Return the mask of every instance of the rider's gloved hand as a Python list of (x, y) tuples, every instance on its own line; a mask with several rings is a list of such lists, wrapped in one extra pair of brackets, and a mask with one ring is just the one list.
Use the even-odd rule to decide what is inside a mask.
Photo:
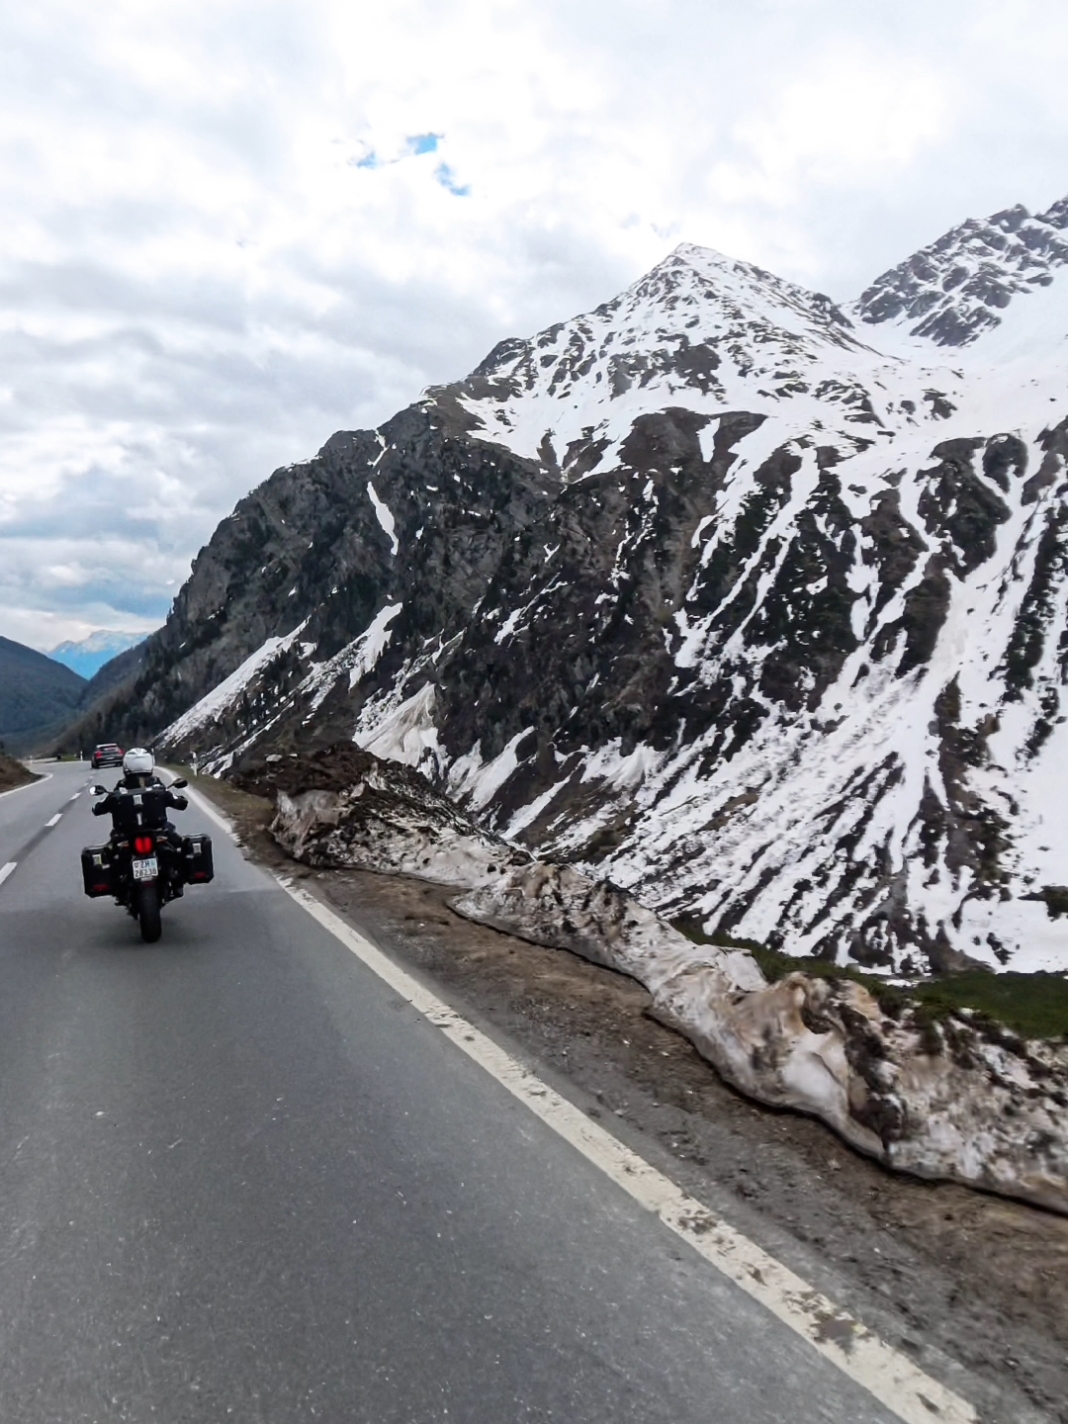
[(188, 798), (180, 794), (172, 796), (171, 804), (175, 810), (186, 810), (188, 806)]
[(94, 816), (102, 815), (107, 813), (107, 809), (104, 802), (98, 802), (93, 805), (91, 809)]

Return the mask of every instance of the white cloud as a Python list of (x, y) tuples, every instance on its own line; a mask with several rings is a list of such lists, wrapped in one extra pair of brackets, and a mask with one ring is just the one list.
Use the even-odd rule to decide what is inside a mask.
[(1059, 4), (900, 0), (894, 7), (843, 0), (497, 0), (397, 0), (376, 7), (343, 0), (118, 0), (104, 8), (47, 0), (0, 17), (0, 603), (0, 632), (56, 642), (55, 620), (126, 627), (161, 616), (192, 555), (239, 496), (277, 467), (312, 453), (334, 429), (378, 423), (431, 383), (464, 375), (500, 337), (529, 332), (610, 297), (683, 238), (730, 250), (843, 297), (956, 220), (1019, 200), (1041, 206), (1068, 190), (1068, 117), (1056, 99), (1068, 49), (1068, 16)]
[(952, 123), (955, 80), (914, 59), (900, 64), (851, 45), (825, 57), (813, 71), (787, 85), (772, 111), (741, 123), (736, 136), (744, 155), (712, 176), (713, 192), (720, 180), (733, 186), (728, 196), (735, 201), (756, 196), (784, 207), (799, 200), (816, 184), (869, 188), (876, 173), (880, 184), (890, 183), (924, 146), (947, 137)]

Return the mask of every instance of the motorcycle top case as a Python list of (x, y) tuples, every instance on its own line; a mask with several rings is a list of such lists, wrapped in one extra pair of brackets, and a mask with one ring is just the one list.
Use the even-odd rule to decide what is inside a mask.
[(132, 835), (143, 829), (164, 829), (167, 824), (167, 810), (165, 794), (157, 788), (149, 787), (138, 791), (118, 788), (112, 794), (112, 818), (115, 829), (126, 835)]
[(201, 884), (210, 882), (214, 876), (213, 855), (211, 837), (206, 834), (197, 834), (184, 837), (182, 841), (184, 873), (186, 884)]
[(87, 896), (94, 897), (113, 895), (113, 877), (110, 845), (93, 846), (84, 848), (81, 853), (81, 861), (84, 891)]

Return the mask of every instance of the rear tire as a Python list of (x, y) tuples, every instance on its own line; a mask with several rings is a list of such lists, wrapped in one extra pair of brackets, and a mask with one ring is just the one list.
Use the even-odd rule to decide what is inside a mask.
[(146, 883), (137, 887), (137, 915), (139, 922), (142, 940), (147, 943), (155, 943), (161, 936), (161, 909), (158, 885), (154, 883)]

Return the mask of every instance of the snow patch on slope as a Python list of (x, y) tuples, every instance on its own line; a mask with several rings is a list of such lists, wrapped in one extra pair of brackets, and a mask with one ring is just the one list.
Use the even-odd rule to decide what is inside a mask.
[(449, 791), (477, 811), (483, 809), (516, 770), (519, 764), (517, 748), (534, 729), (528, 726), (513, 736), (500, 752), (488, 762), (483, 762), (478, 743), (453, 763), (448, 774)]
[(434, 718), (435, 692), (433, 684), (427, 684), (411, 696), (392, 706), (379, 706), (362, 718), (352, 739), (361, 748), (384, 760), (394, 761), (419, 769), (429, 760), (436, 760), (438, 752), (438, 738)]
[(233, 672), (171, 724), (159, 737), (163, 744), (177, 744), (214, 722), (233, 706), (252, 679), (295, 643), (309, 622), (306, 618), (297, 628), (285, 636), (269, 638)]
[(347, 675), (350, 691), (375, 668), (391, 637), (390, 626), (402, 609), (404, 603), (398, 602), (383, 607), (364, 631), (326, 662), (316, 665), (303, 681), (298, 691), (308, 698), (308, 714), (316, 712), (340, 678)]
[(396, 534), (396, 528), (394, 516), (385, 503), (380, 498), (375, 490), (372, 481), (367, 481), (367, 492), (375, 511), (379, 523), (391, 542), (391, 551), (394, 556), (399, 552), (399, 541)]

